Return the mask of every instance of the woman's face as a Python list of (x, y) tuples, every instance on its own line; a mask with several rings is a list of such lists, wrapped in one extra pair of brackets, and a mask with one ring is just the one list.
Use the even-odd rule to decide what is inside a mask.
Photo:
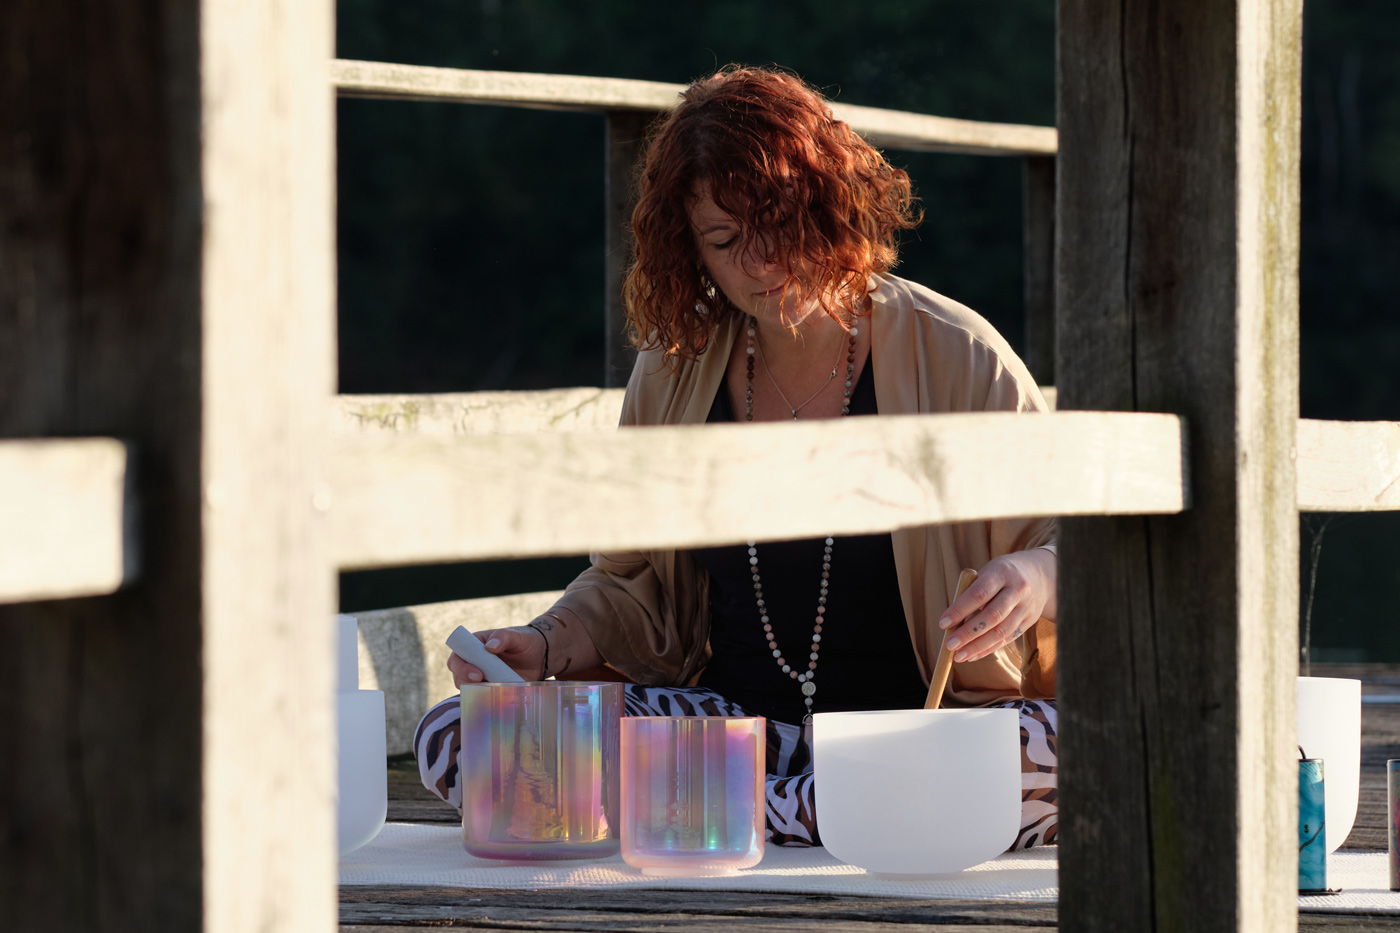
[(818, 305), (814, 302), (799, 299), (800, 288), (787, 285), (788, 269), (767, 257), (769, 243), (762, 235), (753, 237), (746, 250), (740, 246), (743, 228), (739, 221), (716, 206), (706, 189), (702, 188), (691, 203), (689, 217), (700, 257), (713, 282), (720, 288), (731, 303), (741, 311), (759, 318), (794, 325), (806, 318)]

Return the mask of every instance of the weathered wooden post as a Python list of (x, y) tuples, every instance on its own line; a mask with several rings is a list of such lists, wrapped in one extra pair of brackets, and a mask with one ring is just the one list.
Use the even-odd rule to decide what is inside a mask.
[(1061, 925), (1064, 930), (1284, 931), (1296, 927), (1294, 681), (1296, 673), (1297, 515), (1293, 446), (1297, 415), (1297, 276), (1301, 4), (1298, 0), (1186, 0), (1170, 3), (1060, 1), (1058, 60), (1058, 359), (1059, 407), (1174, 412), (1188, 418), (1192, 508), (1177, 517), (1067, 519), (1062, 522), (1061, 644), (1062, 738)]
[(632, 248), (631, 218), (633, 176), (637, 161), (641, 157), (647, 125), (657, 116), (648, 111), (614, 110), (606, 113), (605, 242), (605, 387), (622, 387), (628, 383), (636, 353), (625, 340), (625, 316), (621, 292)]
[(1028, 156), (1023, 158), (1023, 248), (1025, 345), (1024, 362), (1037, 383), (1043, 386), (1053, 385), (1055, 352), (1054, 261), (1055, 197), (1055, 158), (1051, 156)]
[(113, 4), (13, 0), (0, 5), (0, 430), (2, 437), (97, 435), (125, 439), (136, 453), (140, 574), (114, 595), (0, 605), (0, 930), (329, 930), (335, 925), (331, 626), (334, 573), (321, 542), (328, 492), (322, 483), (333, 373), (333, 101), (326, 68), (332, 51), (332, 5), (322, 0), (177, 0), (124, 11)]

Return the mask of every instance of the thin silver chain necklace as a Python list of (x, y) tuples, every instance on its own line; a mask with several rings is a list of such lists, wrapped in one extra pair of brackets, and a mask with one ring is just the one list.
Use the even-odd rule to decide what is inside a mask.
[[(805, 708), (802, 724), (810, 729), (814, 698), (817, 688), (815, 681), (829, 589), (830, 563), (834, 541), (833, 536), (827, 536), (824, 541), (820, 586), (808, 663), (805, 671), (800, 672), (791, 664), (777, 645), (763, 592), (757, 547), (754, 541), (747, 541), (747, 551), (759, 617), (768, 647), (780, 669), (799, 684)], [(756, 320), (750, 315), (747, 328), (748, 343), (745, 411), (747, 421), (752, 421), (754, 360), (755, 354)], [(848, 415), (854, 386), (855, 350), (859, 330), (854, 324), (850, 327), (847, 351), (847, 364), (841, 416)], [(832, 375), (817, 393), (795, 409), (783, 398), (797, 421), (797, 412), (825, 389), (837, 372), (834, 367)], [(774, 380), (774, 386), (782, 397), (781, 391)]]
[[(838, 373), (842, 349), (839, 341), (837, 348), (837, 358), (827, 378), (816, 391), (800, 404), (793, 406), (782, 390), (766, 361), (763, 354), (761, 343), (757, 342), (750, 328), (750, 340), (756, 347), (757, 353), (770, 382), (792, 414), (792, 420), (797, 421), (800, 410), (809, 404), (828, 387)], [(853, 333), (850, 338), (850, 349), (853, 351), (855, 337)], [(848, 364), (848, 380), (853, 367), (853, 359)], [(751, 396), (748, 400), (751, 407)], [(852, 352), (847, 355), (852, 356)]]

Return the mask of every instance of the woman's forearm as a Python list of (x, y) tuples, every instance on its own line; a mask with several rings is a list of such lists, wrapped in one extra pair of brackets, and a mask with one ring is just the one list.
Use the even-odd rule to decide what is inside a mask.
[(605, 663), (586, 628), (572, 610), (561, 606), (555, 606), (528, 624), (544, 637), (547, 650), (545, 667), (547, 676), (563, 678), (571, 672), (599, 666)]

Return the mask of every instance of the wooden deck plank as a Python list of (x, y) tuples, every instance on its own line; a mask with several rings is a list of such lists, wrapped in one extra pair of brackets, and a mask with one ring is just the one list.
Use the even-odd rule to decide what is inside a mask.
[(436, 927), (458, 924), (474, 928), (611, 930), (666, 929), (683, 926), (688, 931), (739, 927), (781, 930), (821, 929), (825, 933), (847, 930), (875, 931), (890, 928), (999, 929), (1055, 928), (1055, 906), (1042, 903), (998, 903), (964, 900), (939, 900), (719, 891), (591, 889), (520, 891), (402, 886), (342, 889), (342, 929), (357, 923), (423, 924)]
[[(526, 920), (511, 918), (494, 922), (490, 917), (474, 918), (462, 924), (448, 923), (435, 925), (434, 929), (486, 931), (550, 930), (623, 932), (683, 930), (687, 933), (708, 933), (721, 930), (760, 930), (790, 932), (819, 930), (823, 933), (877, 933), (889, 930), (938, 931), (942, 933), (1015, 933), (1029, 929), (1025, 924), (989, 924), (980, 919), (970, 924), (949, 924), (941, 922), (891, 923), (875, 921), (846, 921), (821, 918), (773, 918), (757, 921), (751, 917), (707, 917), (687, 914), (662, 917), (651, 915), (640, 918), (630, 914), (580, 917), (575, 911), (564, 911), (559, 918), (542, 918), (533, 914)], [(345, 925), (343, 931), (380, 931), (403, 930), (402, 926), (381, 926)], [(1054, 926), (1038, 926), (1035, 928), (1050, 930)]]

